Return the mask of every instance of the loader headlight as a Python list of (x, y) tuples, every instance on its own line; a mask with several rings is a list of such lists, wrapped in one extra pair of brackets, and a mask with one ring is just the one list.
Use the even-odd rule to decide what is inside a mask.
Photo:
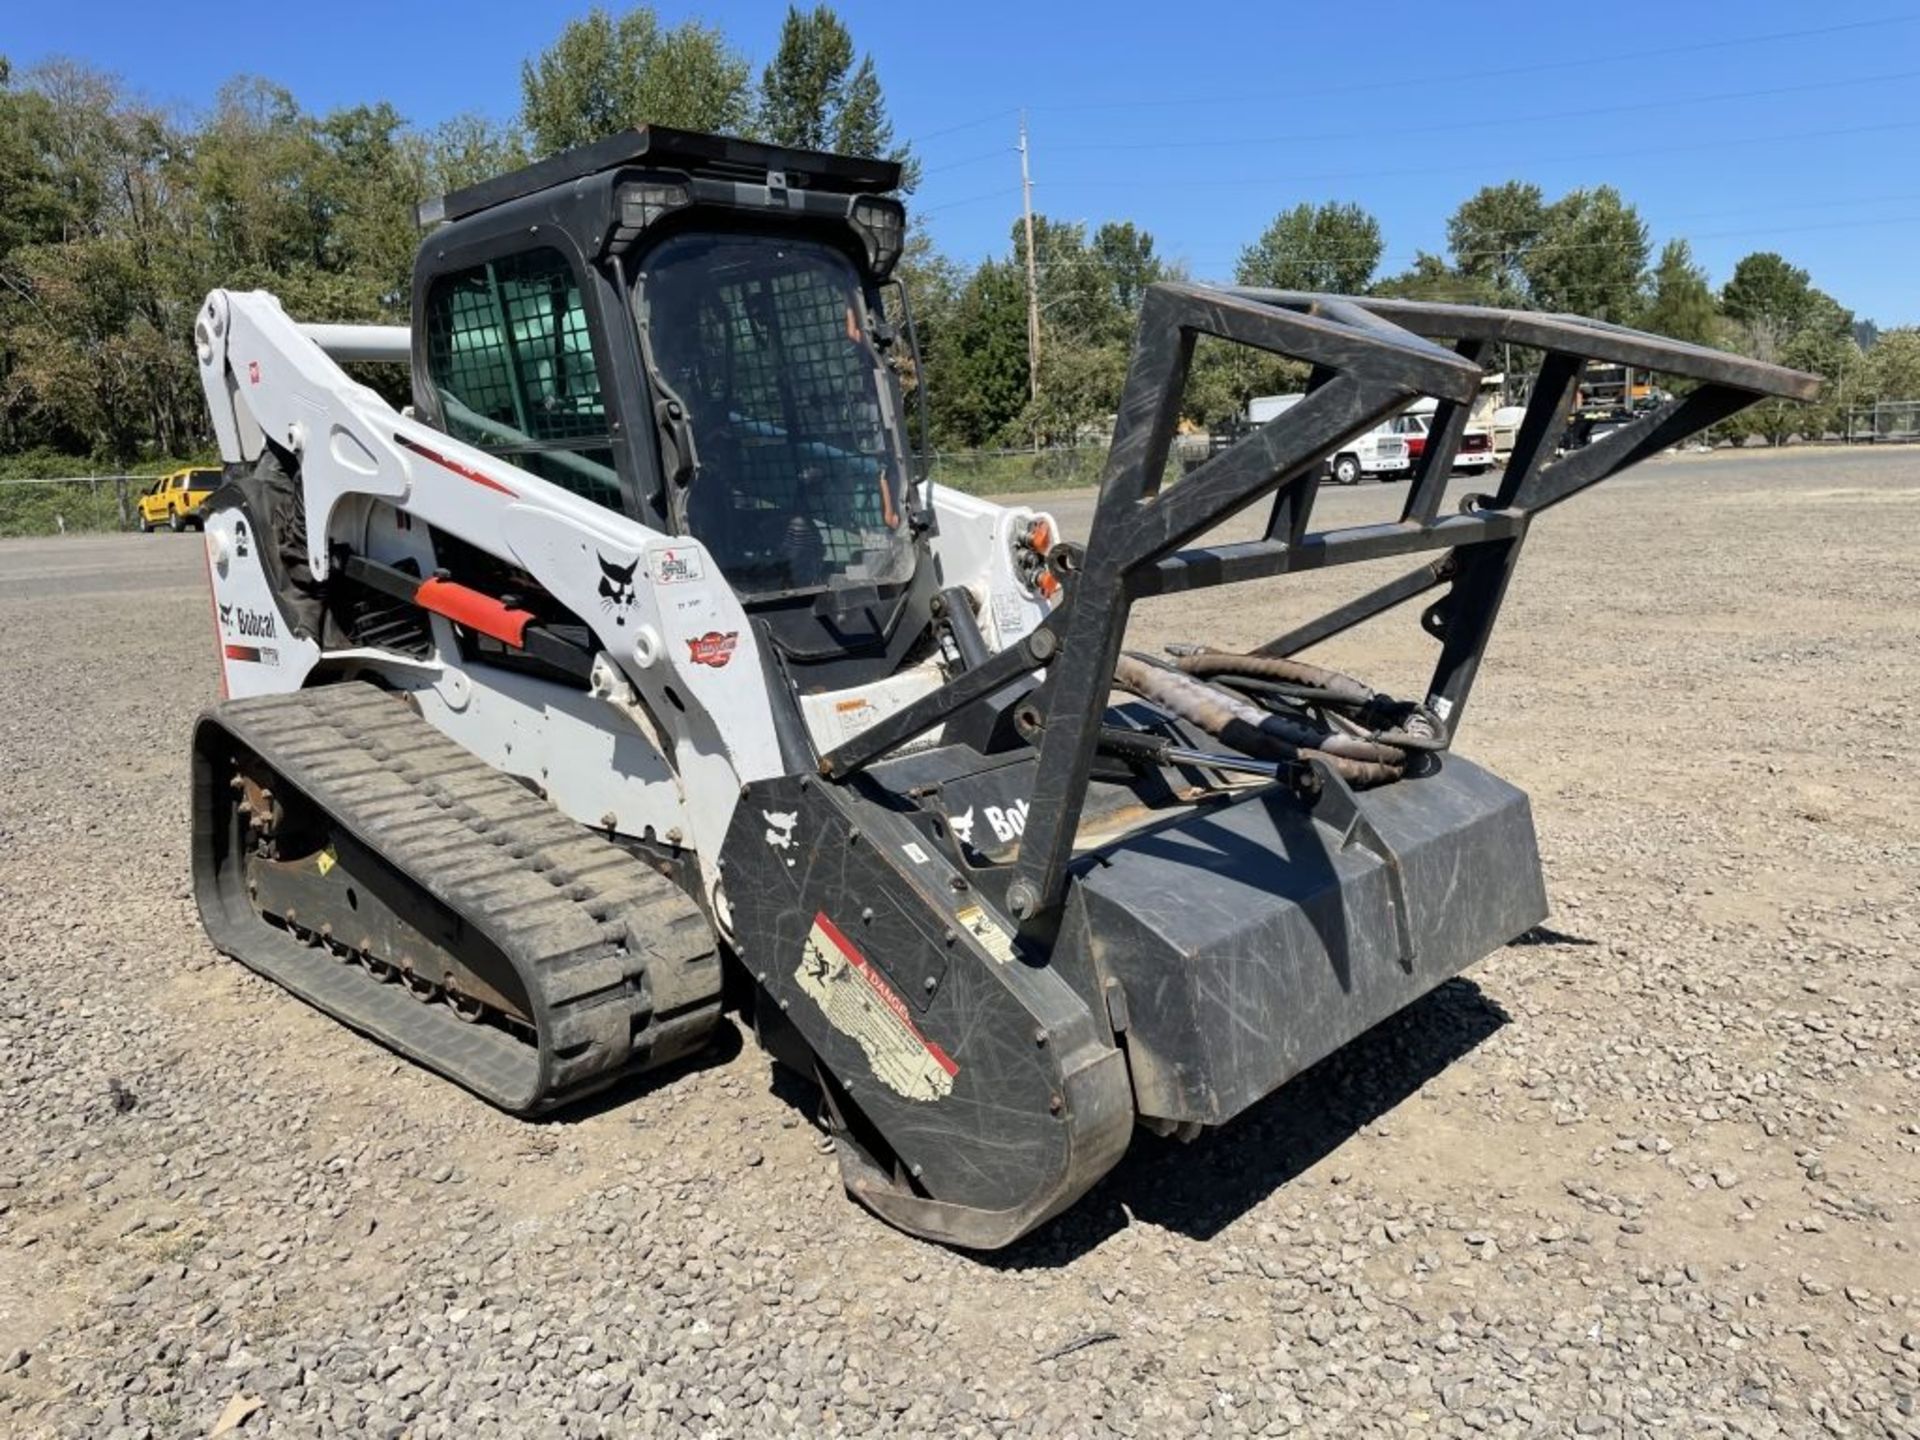
[(860, 196), (853, 199), (848, 219), (865, 244), (876, 278), (885, 279), (898, 261), (903, 248), (905, 223), (904, 208), (898, 201), (872, 196)]
[(616, 250), (625, 248), (645, 229), (667, 216), (691, 204), (693, 197), (690, 184), (684, 178), (650, 178), (622, 186), (619, 192), (619, 221), (610, 245)]

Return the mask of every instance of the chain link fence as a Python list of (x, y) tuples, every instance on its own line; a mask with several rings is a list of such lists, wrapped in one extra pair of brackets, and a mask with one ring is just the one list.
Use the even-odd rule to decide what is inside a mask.
[(1907, 443), (1920, 442), (1920, 400), (1881, 401), (1869, 407), (1860, 407), (1848, 410), (1844, 438), (1849, 443)]
[[(948, 486), (971, 494), (987, 496), (998, 494), (1098, 486), (1110, 447), (1104, 442), (1036, 449), (945, 451), (932, 454), (930, 470), (935, 486)], [(1171, 449), (1161, 483), (1172, 483), (1211, 454), (1206, 434), (1177, 436)]]
[(944, 451), (931, 455), (930, 473), (935, 484), (982, 496), (1006, 493), (1092, 486), (1098, 483), (1107, 451), (1104, 444), (1040, 449)]
[[(153, 476), (124, 474), (50, 478), (0, 478), (0, 538), (68, 533), (128, 531), (138, 528), (137, 497), (153, 482)], [(1107, 452), (1104, 444), (1039, 449), (948, 451), (931, 456), (934, 484), (980, 495), (1096, 486)]]
[(137, 526), (136, 496), (153, 483), (154, 477), (122, 474), (55, 478), (0, 478), (0, 537), (47, 535), (72, 532), (132, 530)]

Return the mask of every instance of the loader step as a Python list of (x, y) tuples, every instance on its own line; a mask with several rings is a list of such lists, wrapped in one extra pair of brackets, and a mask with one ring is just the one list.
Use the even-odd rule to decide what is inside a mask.
[(693, 900), (643, 860), (561, 815), (527, 787), (486, 765), (423, 721), (400, 697), (359, 682), (219, 703), (201, 714), (194, 749), (194, 875), (196, 896), (208, 933), (222, 951), (356, 1029), (514, 1114), (539, 1113), (695, 1051), (706, 1043), (720, 1015), (721, 967), (710, 926)]

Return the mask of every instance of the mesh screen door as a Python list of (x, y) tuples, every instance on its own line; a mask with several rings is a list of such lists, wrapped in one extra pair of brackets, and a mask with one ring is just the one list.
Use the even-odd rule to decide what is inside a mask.
[(565, 256), (554, 249), (535, 249), (439, 278), (428, 298), (428, 363), (450, 434), (476, 444), (529, 471), (609, 508), (622, 509), (621, 489), (613, 461), (605, 404), (580, 289)]
[(735, 583), (759, 593), (816, 588), (840, 581), (893, 584), (911, 571), (901, 466), (884, 407), (880, 364), (864, 328), (864, 298), (851, 263), (827, 246), (759, 236), (685, 235), (663, 242), (646, 264), (646, 324), (656, 365), (689, 409), (700, 464), (688, 499), (691, 529), (710, 547)]

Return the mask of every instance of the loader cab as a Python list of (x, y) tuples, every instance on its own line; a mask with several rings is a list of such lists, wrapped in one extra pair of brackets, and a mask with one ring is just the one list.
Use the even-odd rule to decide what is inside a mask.
[(651, 127), (575, 150), (422, 207), (430, 229), (416, 259), (413, 376), (416, 413), (446, 432), (656, 529), (699, 538), (790, 665), (811, 671), (806, 683), (831, 688), (891, 674), (924, 641), (935, 584), (908, 458), (896, 366), (904, 346), (887, 322), (882, 295), (904, 240), (898, 166)]

